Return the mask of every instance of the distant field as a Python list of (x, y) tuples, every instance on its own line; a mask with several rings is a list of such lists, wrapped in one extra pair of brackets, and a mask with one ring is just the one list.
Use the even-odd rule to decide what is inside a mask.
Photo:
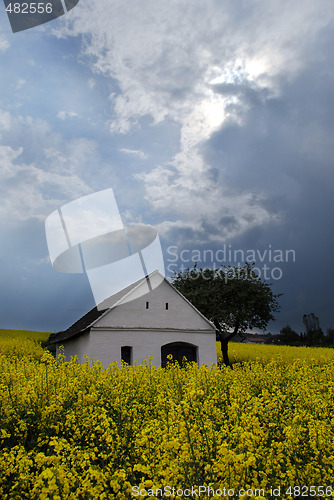
[(50, 332), (42, 332), (34, 331), (22, 330), (0, 329), (0, 339), (7, 338), (17, 339), (18, 338), (22, 338), (34, 340), (38, 342), (46, 341), (50, 334)]
[(42, 358), (44, 351), (41, 346), (41, 343), (48, 338), (50, 334), (47, 332), (40, 332), (24, 330), (20, 330), (0, 329), (0, 355), (4, 355), (13, 359), (21, 359), (27, 356), (39, 360)]
[[(258, 361), (264, 364), (273, 360), (277, 361), (281, 360), (287, 363), (297, 360), (305, 360), (309, 361), (313, 360), (317, 362), (328, 362), (334, 360), (334, 349), (322, 347), (290, 346), (269, 345), (237, 343), (230, 342), (228, 352), (231, 363), (251, 361)], [(217, 349), (218, 359), (221, 358), (220, 342), (217, 342)]]

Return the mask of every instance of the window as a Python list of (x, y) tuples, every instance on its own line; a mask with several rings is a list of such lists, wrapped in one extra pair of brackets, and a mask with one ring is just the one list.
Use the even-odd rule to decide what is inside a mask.
[(132, 364), (132, 346), (122, 346), (121, 349), (121, 360), (130, 365)]
[(167, 302), (165, 305), (166, 310), (168, 310), (168, 306), (169, 307)]
[(146, 302), (146, 309), (149, 309), (149, 302)]

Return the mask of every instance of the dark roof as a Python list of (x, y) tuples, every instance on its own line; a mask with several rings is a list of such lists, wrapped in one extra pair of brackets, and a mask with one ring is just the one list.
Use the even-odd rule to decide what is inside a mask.
[(70, 338), (74, 338), (84, 333), (89, 330), (90, 325), (98, 319), (105, 311), (113, 306), (125, 295), (130, 291), (136, 287), (139, 283), (144, 281), (148, 277), (144, 277), (136, 282), (129, 285), (125, 288), (116, 293), (110, 297), (100, 304), (99, 303), (100, 311), (96, 307), (83, 316), (72, 325), (66, 330), (50, 335), (47, 343), (50, 344), (58, 343), (69, 339)]
[(48, 342), (51, 344), (60, 342), (77, 336), (82, 334), (89, 329), (89, 326), (101, 316), (107, 309), (98, 310), (96, 306), (94, 308), (78, 320), (66, 330), (50, 335)]
[(69, 339), (70, 338), (74, 338), (84, 333), (89, 330), (90, 325), (98, 319), (106, 310), (111, 308), (119, 300), (127, 293), (130, 291), (140, 283), (146, 279), (146, 278), (142, 278), (136, 282), (131, 284), (113, 295), (100, 304), (99, 303), (100, 311), (96, 307), (83, 316), (72, 325), (66, 330), (50, 335), (47, 343), (50, 344), (58, 343)]

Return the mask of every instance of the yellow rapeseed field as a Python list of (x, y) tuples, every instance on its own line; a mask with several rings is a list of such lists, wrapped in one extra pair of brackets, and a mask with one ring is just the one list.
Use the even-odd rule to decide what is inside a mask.
[(23, 500), (174, 498), (226, 498), (247, 499), (332, 498), (334, 471), (334, 362), (331, 350), (326, 350), (231, 344), (230, 355), (235, 362), (232, 369), (218, 366), (198, 368), (194, 363), (182, 369), (172, 364), (166, 369), (154, 368), (149, 359), (145, 365), (132, 367), (112, 365), (105, 371), (99, 363), (87, 360), (86, 365), (79, 365), (75, 360), (58, 362), (32, 339), (0, 340), (0, 419), (1, 423), (0, 498)]
[[(248, 343), (235, 343), (231, 342), (229, 345), (229, 355), (231, 362), (259, 361), (262, 363), (266, 363), (273, 360), (280, 361), (283, 363), (292, 363), (296, 360), (317, 361), (326, 363), (329, 361), (334, 361), (334, 349), (321, 347), (294, 346), (264, 345), (259, 345)], [(218, 357), (221, 357), (220, 343), (217, 341), (217, 347)]]

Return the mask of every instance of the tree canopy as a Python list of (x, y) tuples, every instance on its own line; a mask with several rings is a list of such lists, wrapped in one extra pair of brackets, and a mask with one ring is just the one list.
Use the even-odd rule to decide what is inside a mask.
[(229, 365), (228, 350), (228, 342), (236, 336), (254, 328), (265, 329), (270, 320), (274, 320), (273, 312), (279, 311), (279, 305), (277, 299), (281, 294), (276, 295), (272, 292), (271, 284), (262, 281), (254, 271), (254, 266), (247, 263), (242, 267), (225, 267), (220, 269), (198, 268), (196, 263), (192, 269), (188, 268), (175, 274), (173, 278), (173, 285), (194, 304), (196, 308), (215, 324), (221, 345), (222, 353), (225, 364)]

